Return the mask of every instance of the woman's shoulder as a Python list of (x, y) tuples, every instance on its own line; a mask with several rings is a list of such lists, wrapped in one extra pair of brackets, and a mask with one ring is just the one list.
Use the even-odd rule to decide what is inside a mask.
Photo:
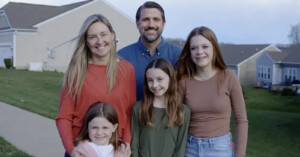
[(128, 67), (133, 68), (133, 65), (129, 62), (121, 58), (119, 58), (119, 64), (123, 67), (124, 66)]

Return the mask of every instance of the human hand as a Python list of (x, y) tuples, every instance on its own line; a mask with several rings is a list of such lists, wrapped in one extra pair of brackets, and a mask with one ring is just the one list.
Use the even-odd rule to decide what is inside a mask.
[(130, 145), (126, 143), (124, 144), (123, 142), (118, 148), (117, 152), (116, 153), (115, 157), (130, 157), (131, 154)]
[(129, 143), (125, 143), (125, 153), (126, 157), (130, 157), (131, 153), (130, 143), (129, 145)]
[(88, 153), (84, 150), (77, 147), (75, 147), (72, 152), (71, 155), (71, 157), (83, 157), (87, 156)]

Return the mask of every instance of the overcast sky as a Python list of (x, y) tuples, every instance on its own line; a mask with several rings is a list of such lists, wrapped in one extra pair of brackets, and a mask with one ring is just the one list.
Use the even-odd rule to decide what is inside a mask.
[[(286, 44), (290, 43), (288, 36), (291, 26), (300, 23), (300, 0), (154, 0), (163, 6), (166, 16), (166, 25), (163, 34), (164, 37), (169, 38), (178, 38), (185, 39), (190, 31), (194, 28), (200, 26), (206, 26), (212, 29), (216, 34), (219, 42), (238, 44)], [(137, 8), (147, 0), (105, 0), (126, 14), (134, 20)], [(22, 2), (52, 5), (61, 5), (81, 1), (83, 0), (11, 0), (15, 2)], [(10, 0), (0, 0), (0, 7), (4, 6)]]

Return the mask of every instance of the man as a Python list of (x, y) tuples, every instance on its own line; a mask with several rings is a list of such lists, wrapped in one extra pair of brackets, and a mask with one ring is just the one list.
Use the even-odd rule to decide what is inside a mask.
[(137, 101), (143, 99), (143, 93), (144, 79), (145, 69), (148, 63), (154, 59), (160, 58), (164, 58), (168, 60), (174, 66), (178, 59), (180, 55), (181, 49), (177, 46), (173, 44), (167, 42), (163, 39), (161, 35), (166, 22), (163, 8), (158, 4), (156, 2), (148, 1), (138, 8), (136, 15), (136, 24), (138, 29), (140, 33), (140, 37), (138, 41), (118, 51), (119, 56), (128, 61), (134, 66), (135, 70), (136, 83), (137, 95)]

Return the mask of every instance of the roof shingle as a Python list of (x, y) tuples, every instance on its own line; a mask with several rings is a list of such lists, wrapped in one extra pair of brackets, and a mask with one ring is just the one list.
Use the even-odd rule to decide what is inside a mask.
[(11, 27), (9, 28), (14, 29), (36, 29), (33, 26), (44, 21), (56, 16), (85, 4), (92, 1), (93, 0), (88, 0), (86, 1), (80, 2), (67, 5), (59, 6), (55, 6), (41, 5), (22, 3), (10, 2), (1, 8), (5, 13), (7, 17)]

